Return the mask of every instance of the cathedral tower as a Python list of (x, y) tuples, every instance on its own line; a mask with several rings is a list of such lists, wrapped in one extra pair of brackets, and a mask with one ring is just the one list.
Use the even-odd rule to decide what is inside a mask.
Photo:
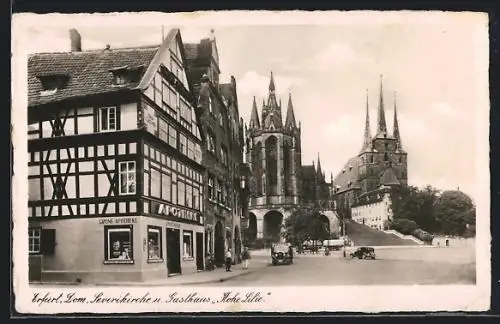
[(289, 95), (284, 125), (283, 122), (281, 100), (277, 97), (274, 77), (271, 71), (267, 100), (263, 101), (260, 119), (257, 108), (256, 97), (253, 101), (250, 120), (247, 128), (246, 139), (246, 158), (251, 170), (252, 177), (250, 181), (251, 186), (250, 211), (250, 218), (255, 217), (257, 225), (257, 238), (270, 239), (276, 241), (281, 230), (281, 226), (299, 202), (301, 154), (300, 127), (296, 123), (291, 93)]
[(359, 185), (361, 190), (361, 194), (377, 189), (380, 185), (386, 185), (390, 186), (395, 185), (407, 186), (407, 153), (403, 150), (399, 128), (397, 113), (396, 97), (394, 94), (394, 113), (393, 134), (389, 133), (386, 125), (382, 76), (381, 75), (380, 86), (379, 100), (377, 112), (377, 129), (374, 137), (371, 136), (369, 117), (368, 96), (367, 94), (366, 117), (363, 146), (359, 156)]

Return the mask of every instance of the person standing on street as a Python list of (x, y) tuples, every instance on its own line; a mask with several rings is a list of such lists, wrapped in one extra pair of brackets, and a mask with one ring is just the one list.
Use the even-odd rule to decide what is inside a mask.
[(226, 271), (229, 272), (231, 271), (232, 259), (232, 255), (231, 250), (232, 249), (228, 248), (225, 256), (226, 258)]
[(247, 247), (244, 247), (244, 250), (242, 254), (243, 268), (243, 270), (247, 270), (248, 268), (249, 258), (250, 260), (250, 255)]

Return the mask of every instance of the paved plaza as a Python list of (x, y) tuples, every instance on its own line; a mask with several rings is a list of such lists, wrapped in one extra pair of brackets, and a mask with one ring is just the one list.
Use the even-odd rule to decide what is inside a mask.
[(292, 265), (274, 266), (270, 265), (258, 271), (220, 283), (206, 284), (212, 286), (297, 286), (320, 285), (410, 285), (475, 284), (475, 254), (472, 247), (455, 247), (443, 248), (429, 247), (385, 248), (376, 249), (377, 260), (344, 259), (341, 252), (333, 252), (329, 257), (322, 254), (297, 255)]

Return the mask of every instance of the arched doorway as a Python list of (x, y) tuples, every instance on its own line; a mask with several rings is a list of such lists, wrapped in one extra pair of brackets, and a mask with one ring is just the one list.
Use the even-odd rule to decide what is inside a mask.
[(238, 226), (235, 226), (234, 233), (234, 241), (235, 253), (236, 259), (235, 257), (236, 262), (240, 263), (241, 247), (241, 242), (240, 235), (240, 231)]
[(215, 229), (214, 236), (214, 257), (216, 264), (222, 266), (224, 263), (224, 250), (225, 246), (224, 237), (224, 231), (222, 223), (219, 220), (216, 224)]
[(257, 237), (257, 218), (255, 214), (250, 212), (249, 215), (248, 223), (248, 227), (243, 231), (243, 236), (244, 244), (248, 244), (255, 241)]
[(263, 227), (264, 237), (268, 243), (276, 243), (280, 241), (282, 228), (283, 219), (283, 215), (278, 211), (270, 211), (264, 215), (264, 222)]
[(330, 222), (329, 218), (326, 215), (322, 214), (321, 214), (318, 216), (321, 229), (319, 234), (320, 238), (318, 239), (327, 239), (331, 238)]

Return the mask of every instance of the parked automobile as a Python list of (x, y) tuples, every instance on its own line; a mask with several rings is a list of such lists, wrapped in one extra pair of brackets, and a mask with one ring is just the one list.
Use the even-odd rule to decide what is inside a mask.
[(293, 263), (293, 258), (292, 247), (284, 244), (280, 244), (278, 245), (274, 245), (271, 249), (271, 255), (273, 267), (274, 266), (278, 264), (285, 264), (289, 265)]
[(358, 249), (350, 254), (351, 258), (366, 259), (374, 259), (376, 258), (375, 251), (373, 247), (359, 247)]

